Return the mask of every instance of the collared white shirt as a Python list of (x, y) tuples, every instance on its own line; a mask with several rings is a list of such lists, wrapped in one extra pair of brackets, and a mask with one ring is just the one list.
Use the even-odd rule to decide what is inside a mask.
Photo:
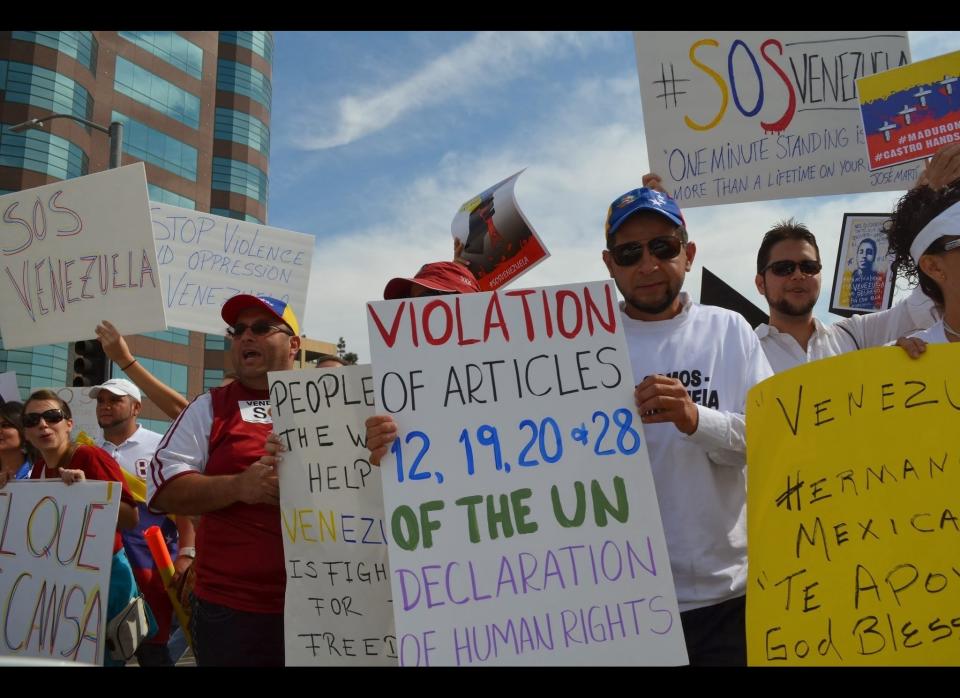
[(104, 450), (116, 460), (124, 470), (145, 482), (150, 462), (162, 438), (161, 434), (145, 428), (139, 424), (137, 430), (126, 440), (118, 445), (102, 437), (97, 440), (97, 445)]
[(857, 314), (827, 326), (813, 317), (815, 328), (805, 351), (793, 336), (766, 324), (759, 325), (755, 330), (772, 369), (776, 373), (816, 360), (836, 356), (853, 350), (884, 345), (915, 332), (932, 326), (941, 315), (932, 302), (918, 287), (906, 298), (888, 310), (869, 314)]

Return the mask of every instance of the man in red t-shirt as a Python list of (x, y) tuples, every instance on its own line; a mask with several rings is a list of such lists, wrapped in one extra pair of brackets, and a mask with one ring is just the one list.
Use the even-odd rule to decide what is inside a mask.
[(224, 304), (221, 314), (232, 338), (231, 357), (237, 380), (197, 397), (180, 415), (161, 441), (147, 477), (150, 509), (177, 514), (202, 515), (196, 538), (197, 557), (192, 628), (198, 666), (284, 666), (283, 609), (286, 577), (280, 526), (278, 478), (275, 469), (277, 458), (266, 453), (263, 445), (272, 429), (267, 372), (292, 369), (300, 347), (299, 324), (288, 304), (273, 298), (238, 294)]

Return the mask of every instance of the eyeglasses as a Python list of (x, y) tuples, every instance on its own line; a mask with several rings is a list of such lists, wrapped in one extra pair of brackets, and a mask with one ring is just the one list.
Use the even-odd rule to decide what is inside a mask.
[(651, 239), (645, 243), (639, 242), (631, 242), (616, 246), (609, 251), (615, 263), (619, 266), (631, 266), (636, 264), (642, 259), (645, 246), (655, 258), (665, 261), (677, 257), (684, 243), (680, 238), (672, 235), (656, 237)]
[(232, 338), (236, 338), (242, 336), (248, 328), (255, 336), (264, 336), (269, 334), (273, 331), (280, 331), (292, 337), (292, 332), (290, 332), (286, 326), (273, 324), (262, 320), (249, 325), (245, 323), (238, 323), (227, 328), (227, 335)]
[(960, 247), (960, 237), (944, 244), (943, 251), (949, 251), (958, 247)]
[(61, 409), (50, 409), (40, 413), (35, 412), (27, 413), (23, 416), (23, 423), (24, 427), (32, 428), (38, 426), (41, 420), (45, 421), (48, 425), (61, 423), (66, 417)]
[(798, 266), (802, 274), (810, 276), (820, 273), (822, 266), (820, 262), (812, 260), (802, 260), (798, 262), (791, 260), (781, 260), (770, 263), (763, 269), (763, 273), (770, 270), (774, 275), (784, 277), (792, 275)]

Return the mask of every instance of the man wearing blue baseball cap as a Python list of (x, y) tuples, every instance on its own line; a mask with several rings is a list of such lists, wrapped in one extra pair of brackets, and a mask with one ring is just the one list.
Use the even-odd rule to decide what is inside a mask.
[(192, 627), (197, 663), (202, 666), (284, 666), (283, 610), (286, 578), (279, 509), (278, 457), (266, 453), (265, 442), (272, 429), (267, 372), (292, 369), (300, 347), (299, 324), (287, 303), (271, 297), (236, 295), (225, 303), (221, 313), (232, 341), (231, 358), (238, 379), (223, 387), (214, 388), (192, 401), (162, 439), (147, 475), (150, 508), (175, 514), (202, 515), (196, 538), (196, 573)]
[(743, 317), (726, 309), (696, 304), (680, 289), (698, 250), (687, 234), (684, 218), (676, 202), (665, 193), (644, 187), (623, 194), (610, 205), (606, 221), (606, 244), (603, 259), (622, 296), (621, 314), (636, 385), (635, 400), (644, 428), (678, 600), (689, 659), (692, 665), (746, 665), (745, 590), (747, 580), (744, 415), (747, 390), (772, 374), (757, 337)]

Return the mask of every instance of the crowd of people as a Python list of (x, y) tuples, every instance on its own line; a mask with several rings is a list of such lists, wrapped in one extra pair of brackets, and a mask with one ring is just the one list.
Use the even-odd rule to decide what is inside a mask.
[[(815, 235), (794, 219), (775, 224), (763, 237), (757, 253), (756, 286), (769, 305), (769, 322), (753, 330), (739, 313), (694, 302), (682, 287), (698, 251), (681, 211), (654, 173), (644, 176), (641, 187), (617, 197), (607, 211), (602, 259), (621, 296), (622, 321), (635, 380), (634, 400), (643, 425), (691, 665), (746, 665), (745, 597), (747, 576), (745, 399), (749, 389), (764, 378), (802, 364), (867, 347), (896, 343), (916, 359), (930, 342), (960, 342), (960, 244), (960, 145), (944, 148), (928, 164), (921, 181), (897, 203), (886, 234), (899, 273), (918, 284), (913, 294), (887, 311), (852, 316), (828, 326), (812, 316), (821, 288), (821, 258)], [(274, 298), (239, 295), (225, 303), (221, 313), (231, 340), (232, 379), (188, 402), (138, 364), (117, 328), (105, 321), (96, 328), (106, 353), (131, 379), (112, 379), (91, 389), (104, 438), (95, 446), (72, 443), (70, 406), (49, 390), (34, 391), (24, 404), (9, 402), (0, 407), (0, 487), (12, 479), (113, 480), (123, 485), (107, 616), (117, 614), (139, 587), (153, 612), (152, 636), (137, 649), (138, 664), (165, 667), (175, 663), (168, 647), (176, 599), (190, 608), (190, 635), (199, 666), (284, 666), (283, 604), (286, 577), (278, 502), (282, 445), (271, 429), (267, 373), (293, 369), (302, 332), (290, 306)], [(414, 277), (390, 279), (383, 292), (385, 299), (480, 291), (475, 278), (456, 256), (453, 261), (425, 264)], [(144, 543), (144, 529), (159, 525), (174, 559), (178, 594), (171, 600)], [(367, 419), (366, 440), (370, 463), (378, 464), (398, 434), (397, 425), (388, 414)], [(163, 436), (137, 424), (144, 392), (175, 421)], [(710, 376), (717, 400), (698, 405), (676, 375), (683, 370)], [(323, 356), (318, 366), (342, 365), (337, 356)]]

